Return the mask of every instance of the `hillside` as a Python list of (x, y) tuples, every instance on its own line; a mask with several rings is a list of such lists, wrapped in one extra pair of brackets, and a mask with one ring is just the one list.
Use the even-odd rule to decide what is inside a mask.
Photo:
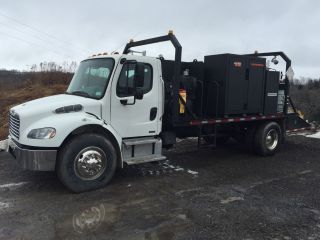
[(36, 72), (38, 73), (27, 74), (23, 74), (15, 79), (15, 81), (4, 81), (3, 78), (0, 78), (0, 87), (1, 91), (0, 98), (0, 140), (7, 138), (8, 134), (8, 121), (9, 109), (14, 106), (34, 99), (57, 94), (65, 92), (68, 84), (72, 76), (72, 73), (56, 72)]

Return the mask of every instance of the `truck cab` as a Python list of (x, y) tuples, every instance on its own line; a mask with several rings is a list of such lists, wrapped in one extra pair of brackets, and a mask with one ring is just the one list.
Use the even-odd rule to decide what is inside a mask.
[[(124, 162), (128, 164), (134, 164), (149, 161), (156, 161), (166, 159), (161, 154), (161, 139), (156, 137), (161, 133), (162, 124), (164, 89), (164, 84), (161, 74), (161, 63), (159, 59), (150, 57), (124, 54), (125, 55), (101, 55), (82, 60), (67, 90), (64, 94), (37, 99), (17, 106), (10, 110), (10, 151), (18, 160), (23, 168), (31, 170), (51, 171), (66, 167), (69, 161), (73, 161), (70, 172), (58, 174), (64, 183), (75, 191), (86, 190), (94, 185), (98, 187), (104, 172), (108, 172), (112, 175), (116, 167), (122, 167)], [(87, 184), (76, 183), (72, 185), (72, 176)], [(75, 186), (86, 186), (79, 189)], [(90, 186), (89, 182), (96, 182)]]

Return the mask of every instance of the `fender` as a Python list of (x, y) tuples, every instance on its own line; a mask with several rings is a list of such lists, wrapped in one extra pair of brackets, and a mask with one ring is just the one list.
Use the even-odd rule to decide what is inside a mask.
[(120, 168), (124, 167), (123, 166), (123, 160), (121, 148), (122, 144), (122, 139), (112, 126), (100, 120), (99, 123), (93, 124), (91, 123), (86, 125), (82, 125), (82, 126), (75, 129), (70, 133), (69, 134), (61, 144), (59, 148), (63, 146), (70, 139), (76, 135), (80, 134), (89, 133), (93, 133), (102, 134), (106, 136), (108, 136), (108, 138), (112, 143), (116, 149), (118, 158), (117, 159), (117, 166)]
[[(82, 128), (86, 126), (94, 125), (99, 126), (109, 132), (113, 136), (116, 141), (117, 146), (121, 149), (121, 145), (122, 139), (117, 132), (113, 129), (111, 125), (106, 124), (103, 120), (98, 118), (93, 115), (82, 112), (77, 113), (71, 113), (59, 114), (51, 115), (47, 117), (39, 119), (31, 124), (20, 133), (19, 143), (25, 145), (37, 147), (54, 148), (59, 148), (68, 137), (71, 134), (76, 130)], [(56, 134), (54, 138), (48, 139), (31, 139), (27, 138), (28, 133), (33, 129), (42, 128), (46, 127), (52, 127), (56, 129)]]

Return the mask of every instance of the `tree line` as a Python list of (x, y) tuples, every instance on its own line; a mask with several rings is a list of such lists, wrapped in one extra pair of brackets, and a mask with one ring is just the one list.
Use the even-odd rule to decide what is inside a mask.
[(57, 72), (74, 73), (77, 67), (77, 62), (74, 61), (70, 62), (65, 61), (59, 64), (55, 62), (42, 62), (39, 64), (32, 64), (30, 68), (30, 71), (33, 72)]
[(305, 88), (310, 89), (320, 89), (320, 77), (319, 79), (305, 78), (301, 77), (303, 78), (297, 79), (293, 80), (295, 81), (290, 82), (291, 87), (298, 88), (300, 90)]
[(67, 85), (70, 81), (77, 67), (77, 63), (73, 61), (71, 62), (64, 62), (60, 63), (52, 62), (42, 62), (38, 64), (32, 64), (29, 70), (25, 71), (10, 70), (0, 69), (0, 90), (10, 90), (18, 88), (23, 86), (29, 83), (39, 84), (46, 86), (51, 86), (57, 84), (62, 84)]

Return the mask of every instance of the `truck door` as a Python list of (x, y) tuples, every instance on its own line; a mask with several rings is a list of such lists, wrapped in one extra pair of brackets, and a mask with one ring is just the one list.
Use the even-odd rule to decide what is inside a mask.
[(159, 125), (161, 113), (158, 109), (162, 107), (159, 102), (159, 89), (161, 89), (158, 66), (153, 59), (141, 58), (144, 60), (138, 62), (144, 64), (144, 80), (143, 84), (140, 88), (143, 94), (143, 98), (140, 100), (134, 98), (134, 84), (135, 67), (136, 63), (129, 60), (133, 60), (138, 56), (126, 56), (127, 61), (121, 64), (121, 59), (117, 68), (112, 82), (111, 95), (111, 126), (119, 133), (122, 138), (149, 136), (157, 135), (161, 130), (161, 125)]

